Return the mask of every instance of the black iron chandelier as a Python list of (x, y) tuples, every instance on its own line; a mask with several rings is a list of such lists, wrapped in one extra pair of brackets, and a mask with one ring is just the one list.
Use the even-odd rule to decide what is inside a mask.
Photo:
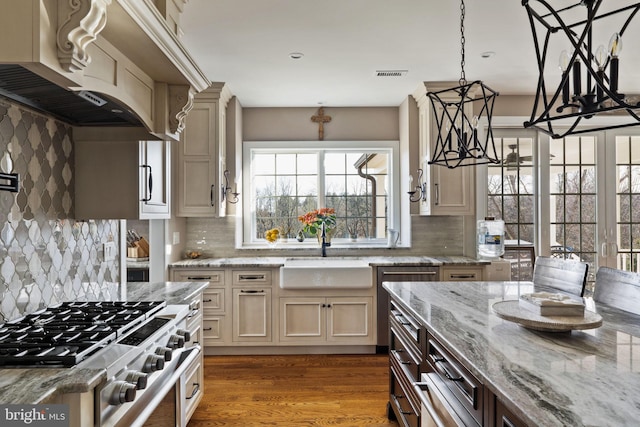
[[(457, 87), (427, 93), (434, 113), (437, 130), (434, 143), (433, 154), (428, 163), (446, 166), (450, 168), (490, 163), (499, 163), (494, 142), (491, 123), (494, 102), (498, 93), (489, 88), (480, 81), (467, 82), (464, 69), (465, 61), (465, 44), (464, 27), (465, 9), (464, 0), (461, 0), (460, 10), (461, 56), (461, 76)], [(487, 130), (483, 133), (478, 128), (483, 123), (487, 123)]]
[[(640, 8), (640, 3), (629, 4), (614, 10), (602, 8), (603, 0), (582, 0), (569, 6), (556, 10), (545, 0), (521, 0), (527, 12), (533, 36), (539, 74), (538, 83), (531, 118), (524, 123), (524, 127), (533, 127), (555, 138), (561, 138), (567, 135), (632, 126), (640, 124), (639, 110), (640, 102), (632, 101), (618, 90), (620, 61), (619, 56), (622, 46), (622, 37)], [(598, 123), (590, 125), (588, 120), (597, 115), (608, 115), (619, 119), (609, 124)], [(554, 87), (549, 84), (553, 91), (549, 91), (546, 78), (552, 73), (556, 75)], [(602, 36), (609, 40), (608, 49), (599, 44)], [(607, 1), (607, 7), (619, 6), (619, 2)], [(557, 63), (561, 72), (553, 71)], [(554, 62), (556, 57), (559, 51), (559, 63)], [(611, 28), (618, 29), (611, 34)]]

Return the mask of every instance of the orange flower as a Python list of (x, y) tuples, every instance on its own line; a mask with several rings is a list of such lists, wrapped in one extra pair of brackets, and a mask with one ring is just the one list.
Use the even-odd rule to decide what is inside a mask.
[(322, 228), (323, 223), (326, 229), (332, 229), (336, 224), (335, 208), (321, 208), (306, 213), (298, 217), (298, 220), (304, 224), (303, 229), (302, 230), (314, 236)]

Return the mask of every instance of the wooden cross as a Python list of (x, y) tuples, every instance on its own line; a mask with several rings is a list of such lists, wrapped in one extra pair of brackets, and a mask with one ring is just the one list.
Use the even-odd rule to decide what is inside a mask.
[(317, 112), (317, 114), (311, 117), (311, 121), (319, 124), (319, 140), (323, 140), (324, 138), (324, 123), (327, 123), (331, 121), (332, 117), (327, 115), (327, 116), (324, 115), (324, 111), (323, 107), (320, 107)]

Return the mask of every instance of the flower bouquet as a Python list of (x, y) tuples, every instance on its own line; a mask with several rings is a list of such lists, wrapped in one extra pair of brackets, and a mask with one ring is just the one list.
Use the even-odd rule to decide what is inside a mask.
[(326, 234), (334, 230), (336, 225), (336, 220), (335, 209), (331, 208), (321, 208), (306, 213), (298, 217), (298, 219), (303, 225), (303, 231), (311, 235), (321, 236), (323, 224), (324, 224)]

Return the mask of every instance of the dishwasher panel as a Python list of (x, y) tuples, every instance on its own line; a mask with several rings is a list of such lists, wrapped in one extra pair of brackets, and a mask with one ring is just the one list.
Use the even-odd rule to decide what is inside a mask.
[(387, 353), (389, 349), (389, 295), (382, 287), (382, 282), (405, 282), (409, 281), (426, 282), (439, 281), (439, 266), (379, 266), (377, 269), (377, 344), (376, 349), (377, 353)]

